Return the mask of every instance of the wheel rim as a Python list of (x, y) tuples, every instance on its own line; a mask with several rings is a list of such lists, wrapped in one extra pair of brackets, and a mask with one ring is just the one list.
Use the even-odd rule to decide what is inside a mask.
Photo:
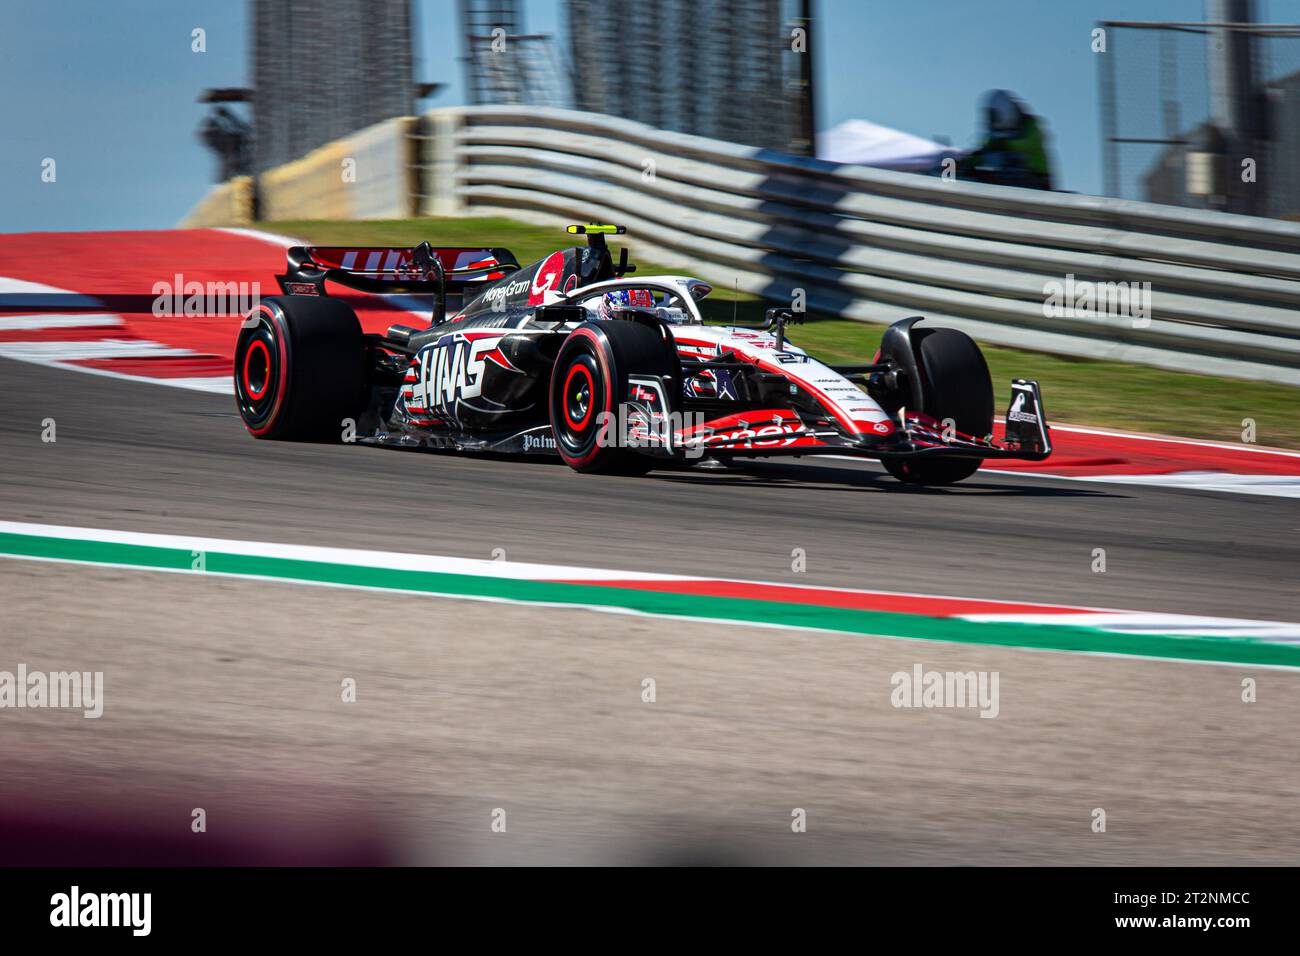
[(245, 391), (251, 401), (259, 401), (264, 397), (270, 381), (271, 358), (266, 343), (260, 339), (254, 339), (246, 350), (243, 366), (243, 382)]
[(576, 354), (559, 368), (561, 389), (552, 396), (552, 423), (561, 453), (569, 459), (583, 459), (594, 451), (599, 436), (601, 421), (598, 413), (607, 405), (606, 384), (599, 364), (591, 348), (584, 343)]
[(276, 331), (268, 314), (257, 312), (254, 325), (241, 329), (236, 349), (234, 383), (237, 403), (241, 417), (250, 430), (256, 433), (267, 428), (280, 404), (280, 381), (282, 377), (282, 351), (277, 340)]
[(570, 369), (564, 385), (564, 410), (567, 423), (576, 433), (585, 429), (592, 414), (593, 404), (592, 400), (595, 386), (591, 370), (585, 364), (575, 363)]

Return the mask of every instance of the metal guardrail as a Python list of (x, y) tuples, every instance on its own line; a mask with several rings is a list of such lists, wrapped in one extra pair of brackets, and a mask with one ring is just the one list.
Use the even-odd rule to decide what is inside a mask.
[[(418, 124), (418, 209), (425, 215), (503, 214), (536, 221), (608, 220), (627, 224), (632, 246), (665, 264), (783, 302), (803, 288), (808, 311), (882, 323), (915, 313), (960, 328), (986, 342), (1191, 371), (1300, 385), (1300, 224), (1119, 200), (1018, 189), (834, 164), (660, 130), (618, 118), (558, 109), (500, 106), (436, 110)], [(1048, 291), (1071, 276), (1076, 283), (1150, 283), (1150, 311), (1144, 315), (1049, 314)]]

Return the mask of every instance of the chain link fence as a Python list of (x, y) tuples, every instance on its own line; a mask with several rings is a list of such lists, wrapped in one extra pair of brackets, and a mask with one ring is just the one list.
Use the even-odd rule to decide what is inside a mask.
[(1275, 217), (1300, 217), (1300, 24), (1216, 24), (1103, 21), (1106, 50), (1099, 58), (1105, 192), (1114, 197)]

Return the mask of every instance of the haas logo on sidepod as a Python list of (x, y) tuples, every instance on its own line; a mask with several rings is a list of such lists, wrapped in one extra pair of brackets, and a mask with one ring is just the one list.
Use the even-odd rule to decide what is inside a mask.
[(542, 305), (547, 291), (558, 290), (564, 267), (564, 256), (562, 252), (556, 252), (548, 256), (538, 268), (534, 276), (529, 290), (528, 305), (534, 306)]
[(469, 341), (458, 335), (445, 338), (422, 351), (420, 380), (413, 391), (415, 400), (428, 408), (449, 409), (459, 400), (471, 399), (480, 397), (486, 365), (483, 355), (496, 347), (502, 336), (490, 336)]

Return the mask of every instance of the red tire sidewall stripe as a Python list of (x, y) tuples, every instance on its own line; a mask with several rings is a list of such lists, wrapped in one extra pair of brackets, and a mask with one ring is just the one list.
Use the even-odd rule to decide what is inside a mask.
[(263, 303), (255, 311), (264, 314), (271, 326), (277, 347), (278, 369), (275, 403), (265, 422), (260, 427), (246, 426), (252, 435), (259, 437), (269, 432), (274, 426), (285, 405), (289, 358), (287, 346), (287, 328), (282, 317), (278, 312)]
[[(609, 349), (603, 338), (590, 328), (579, 328), (572, 333), (570, 337), (580, 337), (588, 339), (592, 343), (602, 376), (606, 385), (603, 411), (607, 413), (612, 411), (616, 386), (609, 359)], [(556, 447), (563, 460), (572, 467), (577, 468), (584, 467), (592, 463), (599, 457), (603, 450), (597, 442), (589, 452), (579, 458), (575, 458), (566, 453), (562, 442), (556, 441)]]

